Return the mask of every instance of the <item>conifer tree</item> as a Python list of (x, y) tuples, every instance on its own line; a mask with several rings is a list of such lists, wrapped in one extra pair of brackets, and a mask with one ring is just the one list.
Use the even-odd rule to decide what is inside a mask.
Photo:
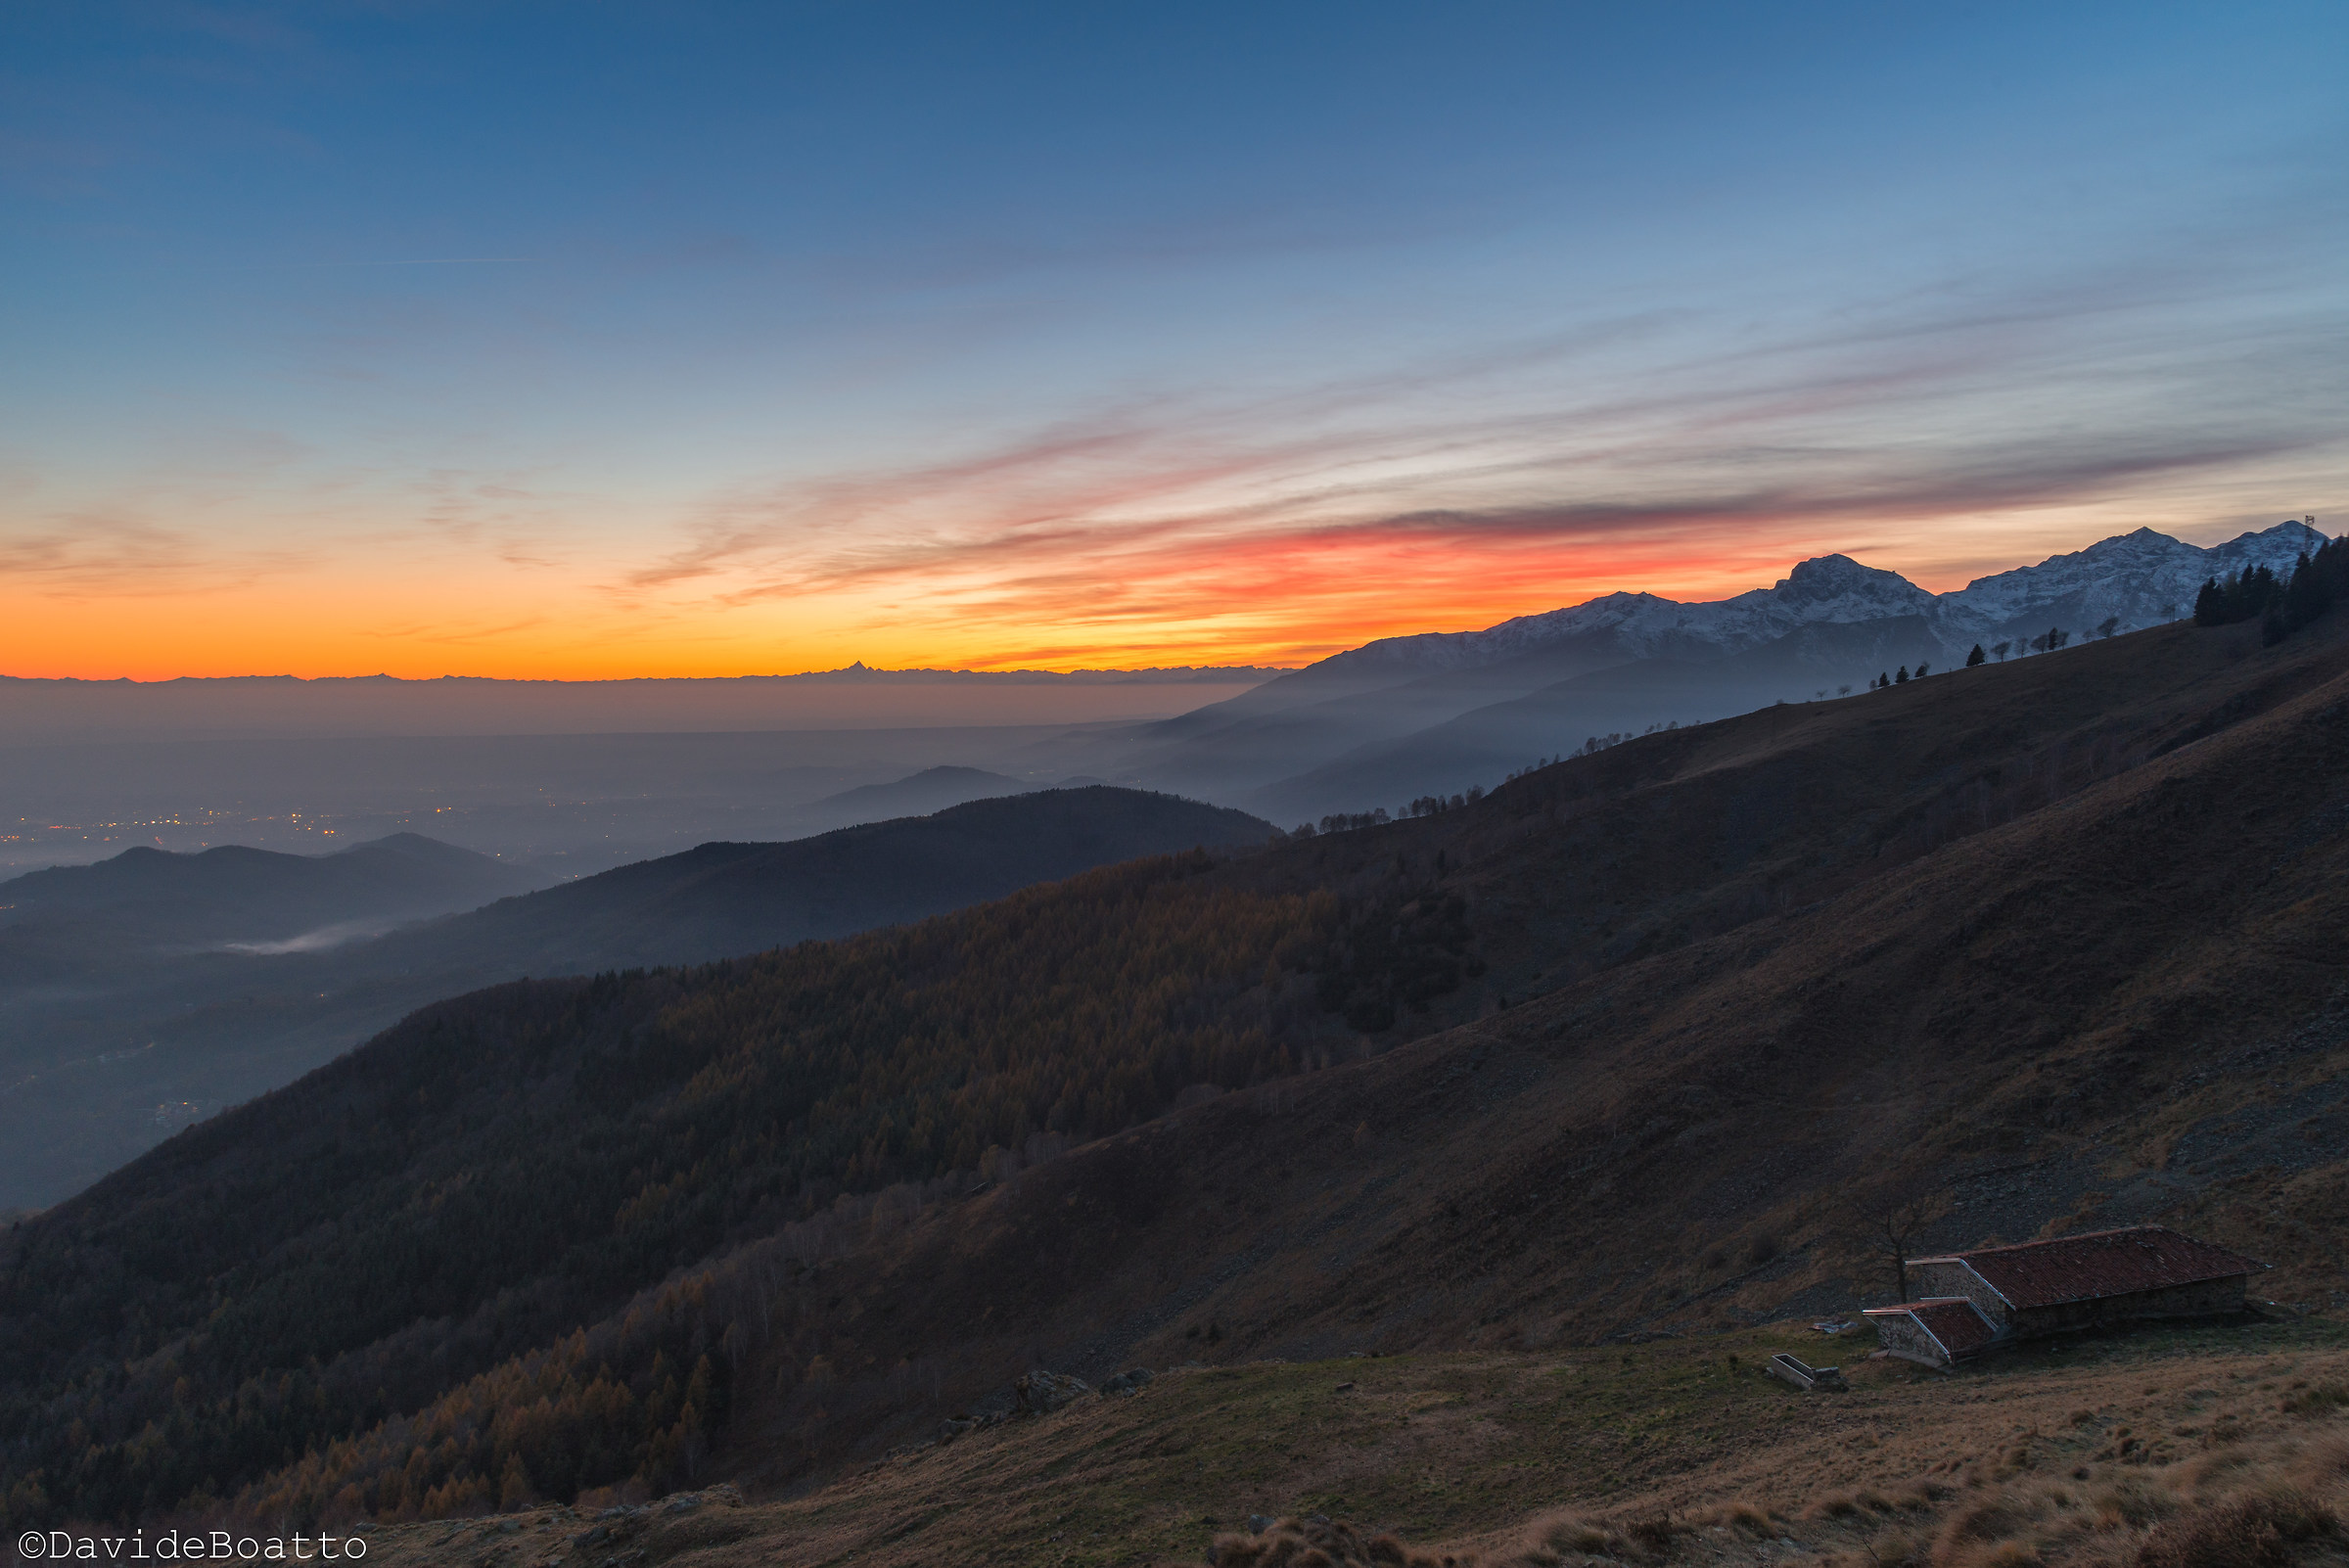
[(2224, 623), (2226, 595), (2216, 576), (2206, 580), (2197, 593), (2194, 605), (2193, 619), (2196, 625), (2211, 626)]
[(513, 1510), (525, 1507), (536, 1499), (521, 1453), (517, 1451), (509, 1455), (500, 1481), (497, 1504), (501, 1510)]
[(2286, 632), (2300, 628), (2326, 614), (2349, 583), (2349, 544), (2338, 538), (2320, 547), (2313, 555), (2303, 553), (2281, 594), (2281, 620)]
[(1978, 668), (1987, 662), (1987, 656), (1983, 647), (1980, 643), (1976, 643), (1972, 648), (1965, 661), (1966, 668)]

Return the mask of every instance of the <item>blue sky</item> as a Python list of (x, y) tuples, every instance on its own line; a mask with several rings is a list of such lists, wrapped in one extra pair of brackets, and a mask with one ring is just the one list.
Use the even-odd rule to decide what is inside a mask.
[(2205, 540), (2338, 503), (2348, 475), (2347, 7), (2311, 6), (19, 6), (0, 19), (0, 669), (18, 673), (693, 673), (887, 664), (1291, 662), (1390, 631), (1479, 623), (1626, 586), (1708, 597), (1770, 580), (1800, 555), (1839, 548), (1940, 587), (2145, 523)]

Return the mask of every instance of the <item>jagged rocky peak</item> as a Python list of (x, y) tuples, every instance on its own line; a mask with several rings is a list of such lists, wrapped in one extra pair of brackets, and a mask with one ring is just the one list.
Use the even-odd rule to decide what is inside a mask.
[(2096, 542), (2076, 553), (2079, 557), (2093, 559), (2119, 557), (2142, 558), (2166, 556), (2194, 548), (2172, 536), (2144, 525), (2127, 533), (2111, 536)]
[(1852, 598), (1880, 599), (1901, 605), (1905, 609), (1929, 606), (1934, 597), (1892, 571), (1870, 568), (1841, 554), (1832, 554), (1800, 562), (1771, 590), (1780, 598), (1793, 601), (1819, 601)]

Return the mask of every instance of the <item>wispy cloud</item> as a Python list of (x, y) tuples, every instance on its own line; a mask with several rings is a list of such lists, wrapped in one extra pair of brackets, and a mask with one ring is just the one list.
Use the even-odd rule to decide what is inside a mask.
[[(2195, 290), (2177, 268), (2150, 267), (2128, 279), (1990, 299), (1911, 299), (1731, 353), (1692, 351), (1682, 319), (1652, 314), (1253, 399), (1163, 398), (1113, 407), (948, 458), (748, 487), (706, 501), (671, 549), (610, 581), (615, 600), (671, 613), (861, 592), (891, 594), (940, 623), (1005, 637), (1034, 626), (1140, 634), (1177, 623), (1297, 632), (1378, 599), (1391, 607), (1681, 581), (1781, 570), (1799, 547), (1913, 551), (1919, 535), (1968, 520), (2117, 500), (2309, 454), (2344, 453), (2343, 434), (2323, 408), (2349, 390), (2335, 347), (2343, 323), (2324, 318), (2194, 319)], [(2279, 376), (2316, 395), (2230, 398)]]
[(185, 578), (207, 562), (199, 542), (185, 532), (127, 518), (79, 511), (51, 521), (47, 526), (0, 533), (0, 578), (28, 579), (49, 590), (66, 592), (127, 591), (146, 593), (170, 591), (164, 584)]
[(0, 583), (60, 599), (149, 599), (201, 597), (230, 593), (267, 578), (299, 571), (314, 559), (314, 552), (296, 546), (222, 542), (196, 529), (164, 527), (141, 517), (99, 510), (78, 510), (51, 517), (38, 527), (0, 527)]

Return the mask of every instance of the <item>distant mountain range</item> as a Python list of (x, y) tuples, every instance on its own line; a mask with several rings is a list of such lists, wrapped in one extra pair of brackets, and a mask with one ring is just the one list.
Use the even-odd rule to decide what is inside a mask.
[[(487, 858), (408, 833), (318, 858), (233, 848), (183, 855), (137, 849), (96, 865), (34, 872), (1, 884), (0, 973), (0, 1208), (55, 1202), (196, 1118), (294, 1080), (427, 1002), (510, 979), (713, 960), (927, 917), (1110, 863), (1189, 849), (1264, 843), (1271, 825), (1238, 811), (1140, 791), (1092, 786), (987, 799), (779, 844), (713, 844), (531, 893), (532, 879)], [(873, 807), (1019, 784), (972, 769), (931, 769), (866, 800)]]
[(1771, 704), (1827, 697), (1904, 666), (1954, 667), (1978, 643), (2021, 657), (2030, 639), (2056, 626), (2083, 640), (2109, 619), (2123, 632), (2183, 618), (2205, 578), (2263, 565), (2283, 574), (2326, 537), (2302, 522), (2291, 521), (2204, 549), (2145, 529), (1936, 596), (1898, 576), (1835, 554), (1799, 563), (1776, 584), (1714, 602), (1683, 603), (1647, 593), (1620, 592), (1478, 630), (1378, 639), (1193, 713), (1124, 732), (1111, 775), (1219, 800), (1287, 822), (1489, 786), (1537, 760), (1570, 752), (1592, 738), (1721, 717)]
[(801, 729), (1124, 721), (1179, 712), (1190, 703), (1231, 695), (1282, 671), (1271, 668), (1230, 667), (1075, 670), (875, 669), (859, 663), (838, 669), (782, 675), (569, 680), (554, 679), (247, 676), (190, 677), (151, 681), (22, 677), (0, 672), (0, 746), (210, 736), (299, 737), (640, 734)]

